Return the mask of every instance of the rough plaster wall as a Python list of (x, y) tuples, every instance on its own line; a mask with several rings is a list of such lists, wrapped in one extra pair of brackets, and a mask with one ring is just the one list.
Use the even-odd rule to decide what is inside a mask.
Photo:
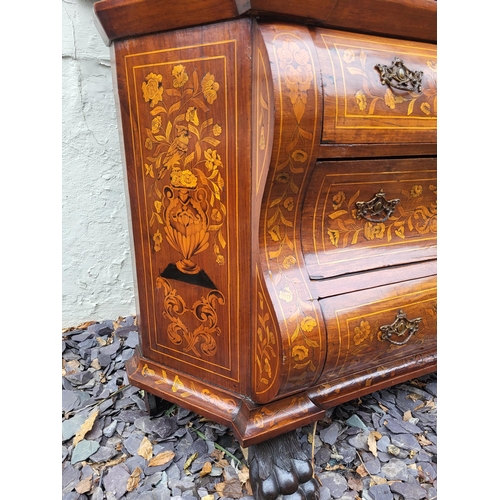
[(135, 313), (135, 300), (126, 204), (110, 64), (110, 51), (97, 32), (92, 17), (93, 0), (63, 0), (62, 5), (62, 109), (63, 113), (62, 136), (62, 317), (63, 327), (75, 326), (85, 321), (110, 319)]

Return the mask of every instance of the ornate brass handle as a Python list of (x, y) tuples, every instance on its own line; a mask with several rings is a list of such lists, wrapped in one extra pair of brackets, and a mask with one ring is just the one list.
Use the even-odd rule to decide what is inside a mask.
[(423, 71), (412, 71), (407, 68), (402, 60), (395, 56), (392, 64), (389, 68), (387, 65), (378, 64), (374, 67), (380, 72), (381, 82), (383, 85), (387, 85), (393, 88), (410, 92), (422, 93), (422, 81)]
[(377, 223), (384, 222), (391, 216), (394, 211), (396, 206), (400, 201), (400, 199), (386, 200), (384, 192), (382, 188), (369, 202), (356, 202), (357, 212), (357, 218), (362, 217), (368, 221)]
[[(395, 321), (390, 325), (385, 325), (380, 327), (379, 338), (381, 341), (385, 340), (395, 345), (405, 345), (410, 339), (418, 330), (422, 318), (419, 317), (412, 320), (408, 320), (406, 314), (401, 309), (397, 315)], [(393, 337), (400, 338), (406, 336), (402, 341), (394, 340)]]

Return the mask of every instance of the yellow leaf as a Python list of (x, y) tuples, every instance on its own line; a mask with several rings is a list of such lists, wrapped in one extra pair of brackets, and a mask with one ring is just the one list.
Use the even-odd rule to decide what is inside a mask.
[(372, 431), (369, 433), (368, 440), (368, 446), (371, 453), (376, 457), (378, 456), (377, 446), (376, 441), (376, 431)]
[(147, 460), (151, 460), (153, 451), (152, 445), (148, 438), (144, 437), (141, 443), (137, 452), (138, 454)]
[(168, 451), (167, 449), (167, 451), (159, 453), (158, 455), (153, 458), (148, 462), (148, 466), (150, 467), (163, 465), (169, 462), (175, 457), (175, 453), (172, 451)]
[(212, 464), (209, 462), (205, 462), (202, 469), (200, 473), (200, 477), (203, 477), (209, 474), (212, 470)]
[(99, 413), (99, 410), (95, 410), (87, 419), (82, 425), (77, 433), (74, 438), (73, 442), (73, 446), (74, 446), (80, 442), (84, 437), (87, 432), (91, 430), (97, 417)]
[(184, 470), (188, 469), (194, 460), (198, 457), (198, 453), (196, 452), (190, 456), (185, 463), (183, 469), (184, 467)]
[(139, 484), (142, 470), (138, 467), (132, 472), (132, 473), (128, 479), (126, 488), (128, 492), (130, 492), (134, 490)]

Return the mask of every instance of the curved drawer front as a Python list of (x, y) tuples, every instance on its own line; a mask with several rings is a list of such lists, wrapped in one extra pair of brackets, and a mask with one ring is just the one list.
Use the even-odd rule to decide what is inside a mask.
[(320, 300), (320, 305), (326, 321), (328, 344), (327, 360), (321, 379), (323, 381), (346, 377), (360, 371), (383, 369), (384, 365), (399, 360), (435, 350), (437, 345), (437, 305), (436, 280), (435, 276), (426, 278)]
[(437, 50), (435, 45), (345, 33), (329, 30), (317, 30), (315, 42), (320, 56), (324, 87), (324, 119), (322, 141), (337, 143), (369, 143), (436, 142), (437, 110)]
[(307, 268), (311, 279), (322, 279), (349, 273), (426, 260), (435, 258), (437, 253), (437, 191), (436, 160), (429, 158), (414, 159), (380, 160), (336, 161), (317, 163), (305, 200), (302, 223), (302, 241)]

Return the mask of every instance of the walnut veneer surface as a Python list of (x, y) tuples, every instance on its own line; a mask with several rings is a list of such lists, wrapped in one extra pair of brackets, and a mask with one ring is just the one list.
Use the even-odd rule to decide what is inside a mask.
[(164, 2), (136, 0), (101, 0), (94, 8), (103, 35), (111, 46), (134, 250), (141, 346), (126, 367), (130, 381), (149, 392), (231, 427), (244, 447), (319, 419), (328, 407), (436, 369), (436, 257), (437, 231), (436, 124), (437, 118), (436, 3), (428, 0), (362, 2), (329, 1), (291, 2), (192, 1), (167, 9)]

